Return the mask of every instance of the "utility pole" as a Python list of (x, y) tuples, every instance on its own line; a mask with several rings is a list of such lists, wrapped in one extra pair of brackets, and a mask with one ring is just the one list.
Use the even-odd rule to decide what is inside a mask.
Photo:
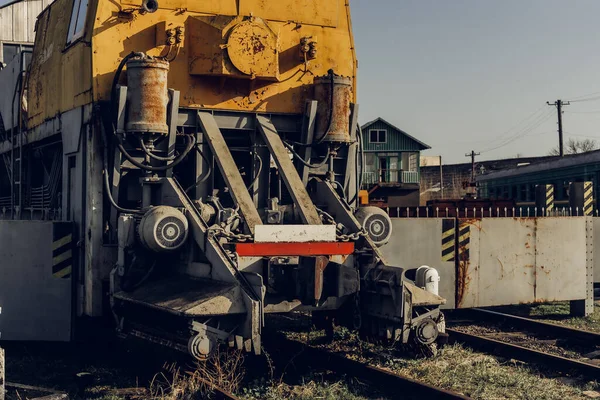
[(469, 157), (471, 157), (472, 168), (471, 183), (475, 182), (475, 157), (480, 155), (480, 153), (475, 153), (475, 151), (471, 151), (471, 153), (468, 153), (464, 156)]
[(563, 101), (559, 99), (552, 103), (548, 102), (546, 103), (550, 106), (555, 106), (557, 110), (558, 120), (559, 145), (559, 153), (560, 157), (564, 156), (563, 142), (563, 138), (562, 115), (562, 106), (566, 106), (571, 104), (568, 102), (563, 102)]

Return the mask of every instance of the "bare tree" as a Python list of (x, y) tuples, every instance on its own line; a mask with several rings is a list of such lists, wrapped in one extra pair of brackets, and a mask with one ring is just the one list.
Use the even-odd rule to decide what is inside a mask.
[[(600, 147), (597, 141), (592, 139), (587, 139), (577, 140), (569, 137), (564, 150), (565, 154), (577, 154), (584, 153), (596, 150), (600, 148)], [(560, 155), (559, 148), (555, 147), (549, 151), (549, 155), (554, 156)]]

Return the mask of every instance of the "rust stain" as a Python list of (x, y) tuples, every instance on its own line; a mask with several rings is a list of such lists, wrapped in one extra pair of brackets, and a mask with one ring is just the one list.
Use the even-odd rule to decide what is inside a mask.
[(456, 307), (461, 308), (464, 302), (464, 298), (468, 291), (472, 278), (469, 274), (469, 269), (470, 263), (469, 261), (467, 248), (460, 246), (459, 249), (459, 258), (457, 275), (456, 302)]
[(525, 246), (528, 250), (531, 246), (530, 243), (526, 242), (528, 243), (525, 243)]

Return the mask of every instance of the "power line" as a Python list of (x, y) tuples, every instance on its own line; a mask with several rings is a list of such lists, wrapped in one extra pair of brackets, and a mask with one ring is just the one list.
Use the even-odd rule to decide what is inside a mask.
[(596, 92), (588, 94), (579, 96), (569, 97), (570, 101), (574, 101), (579, 99), (586, 98), (591, 96), (600, 95), (600, 92)]
[(546, 113), (542, 114), (522, 128), (516, 133), (498, 145), (481, 151), (482, 153), (492, 151), (504, 147), (509, 144), (516, 140), (528, 135), (531, 132), (549, 119), (554, 113), (547, 111)]

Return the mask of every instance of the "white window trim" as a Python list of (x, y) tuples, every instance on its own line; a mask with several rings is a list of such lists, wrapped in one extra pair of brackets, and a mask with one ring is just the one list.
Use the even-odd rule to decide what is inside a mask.
[[(89, 0), (73, 0), (73, 4), (70, 22), (68, 31), (67, 36), (66, 46), (70, 46), (79, 40), (83, 37), (85, 33), (86, 27), (87, 12), (89, 7)], [(81, 6), (85, 1), (85, 8), (84, 13), (82, 16), (84, 20), (82, 28), (76, 32), (80, 10)]]
[[(369, 143), (382, 144), (387, 143), (387, 135), (388, 131), (385, 129), (370, 129), (369, 132)], [(379, 132), (385, 132), (385, 141), (377, 141), (375, 142), (371, 141), (371, 132), (378, 132), (378, 134), (377, 136), (379, 140)]]

